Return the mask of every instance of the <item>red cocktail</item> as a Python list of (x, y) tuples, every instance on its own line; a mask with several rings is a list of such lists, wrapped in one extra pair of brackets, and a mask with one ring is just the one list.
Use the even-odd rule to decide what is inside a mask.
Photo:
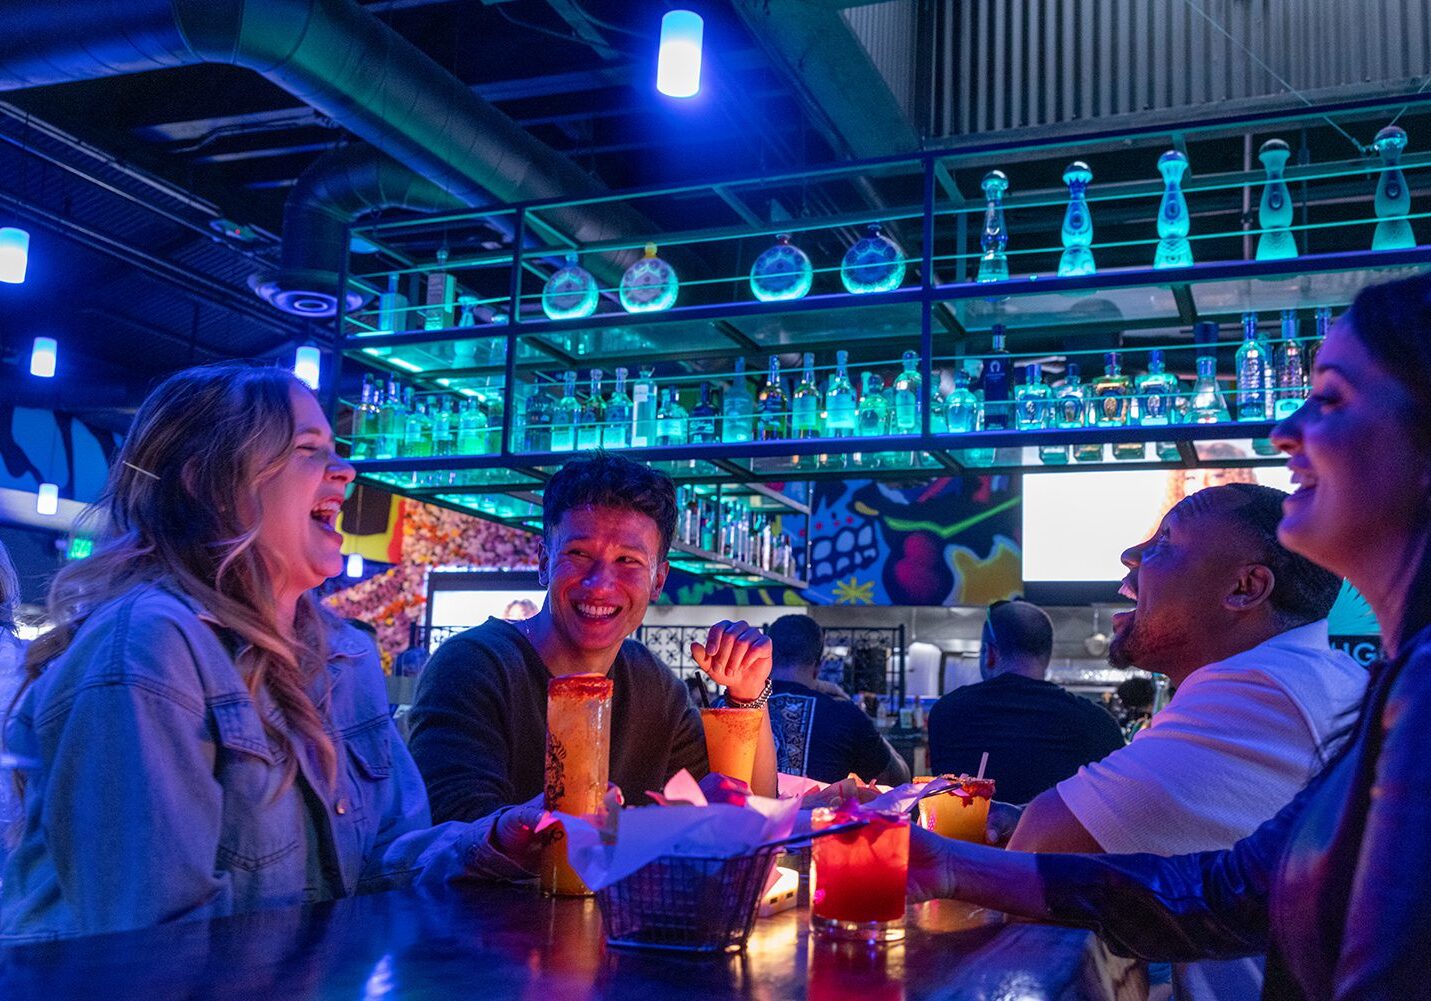
[(909, 818), (901, 813), (840, 809), (816, 809), (811, 816), (814, 831), (858, 820), (867, 820), (865, 826), (815, 838), (813, 848), (811, 927), (818, 936), (876, 942), (903, 939), (909, 852)]

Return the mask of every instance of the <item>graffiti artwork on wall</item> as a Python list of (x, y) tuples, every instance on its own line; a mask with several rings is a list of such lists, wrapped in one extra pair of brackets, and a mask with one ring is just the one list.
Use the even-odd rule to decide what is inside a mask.
[(116, 433), (90, 424), (69, 413), (0, 405), (0, 486), (34, 492), (43, 481), (58, 484), (62, 497), (85, 503), (96, 501), (102, 491), (110, 462), (120, 447), (121, 437)]
[(672, 603), (908, 605), (980, 605), (1019, 594), (1022, 587), (1019, 537), (1020, 495), (1018, 479), (1001, 475), (941, 478), (915, 485), (863, 480), (821, 482), (815, 485), (807, 538), (801, 518), (788, 519), (788, 528), (797, 539), (797, 563), (803, 566), (806, 546), (810, 546), (809, 588), (799, 591), (786, 588), (736, 588), (673, 570), (664, 599)]

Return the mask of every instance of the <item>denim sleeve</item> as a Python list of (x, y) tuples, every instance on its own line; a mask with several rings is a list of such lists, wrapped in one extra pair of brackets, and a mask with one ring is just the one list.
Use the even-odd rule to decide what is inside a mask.
[(42, 780), (42, 822), (61, 889), (79, 931), (89, 933), (225, 914), (232, 908), (229, 875), (215, 869), (223, 795), (215, 776), (216, 748), (208, 732), (203, 705), (194, 693), (177, 690), (163, 680), (178, 659), (189, 655), (180, 642), (126, 642), (123, 631), (97, 653), (108, 660), (101, 670), (89, 671), (67, 702), (36, 721), (49, 766)]
[(1050, 919), (1094, 929), (1117, 951), (1151, 961), (1176, 962), (1247, 956), (1265, 952), (1268, 944), (1268, 890), (1290, 830), (1316, 786), (1310, 785), (1270, 821), (1228, 850), (1167, 857), (1148, 854), (1106, 855), (1046, 854), (1037, 857)]
[(387, 800), (374, 848), (366, 861), (358, 888), (359, 892), (373, 892), (411, 883), (421, 886), (436, 886), (462, 878), (514, 881), (535, 876), (498, 853), (490, 839), (499, 811), (472, 823), (453, 821), (431, 827), (427, 799), (417, 767), (393, 726), (389, 726), (394, 771), (387, 785)]

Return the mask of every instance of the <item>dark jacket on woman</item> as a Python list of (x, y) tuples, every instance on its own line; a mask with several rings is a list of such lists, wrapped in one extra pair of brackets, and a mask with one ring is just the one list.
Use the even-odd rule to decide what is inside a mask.
[(1374, 665), (1367, 698), (1350, 740), (1333, 761), (1280, 813), (1230, 850), (1172, 857), (1042, 855), (1038, 860), (1052, 920), (1095, 927), (1115, 949), (1160, 962), (1268, 954), (1264, 999), (1307, 1001), (1425, 997), (1431, 988), (1431, 740), (1431, 626), (1414, 635), (1394, 661)]

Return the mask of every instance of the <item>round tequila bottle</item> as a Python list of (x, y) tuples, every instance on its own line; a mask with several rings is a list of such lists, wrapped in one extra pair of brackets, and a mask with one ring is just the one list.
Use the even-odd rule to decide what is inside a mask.
[(542, 307), (546, 316), (552, 319), (582, 318), (592, 315), (597, 307), (599, 297), (596, 279), (577, 263), (577, 254), (571, 253), (566, 256), (566, 264), (552, 274), (544, 286), (542, 294)]
[(620, 299), (624, 308), (630, 313), (661, 311), (669, 308), (676, 302), (679, 286), (679, 281), (672, 267), (656, 255), (657, 248), (654, 243), (647, 243), (643, 258), (630, 266), (623, 275), (620, 285)]
[(802, 298), (810, 291), (813, 278), (813, 268), (807, 255), (790, 243), (790, 234), (778, 234), (776, 243), (761, 254), (753, 264), (750, 276), (751, 291), (757, 300), (764, 301), (784, 301)]
[(878, 223), (869, 225), (867, 236), (853, 245), (845, 254), (840, 269), (842, 282), (847, 291), (857, 294), (879, 292), (899, 288), (904, 278), (906, 266), (899, 248), (888, 238), (882, 235), (881, 228)]

